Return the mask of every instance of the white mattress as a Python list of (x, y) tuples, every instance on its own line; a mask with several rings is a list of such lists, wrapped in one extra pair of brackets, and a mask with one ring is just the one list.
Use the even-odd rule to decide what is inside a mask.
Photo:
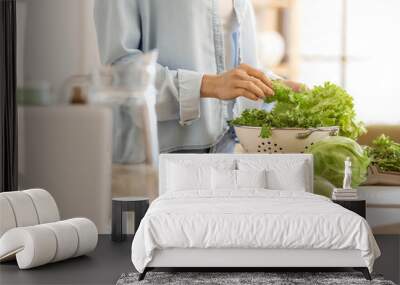
[(279, 191), (260, 189), (249, 189), (210, 195), (200, 194), (196, 191), (171, 192), (163, 195), (153, 202), (141, 224), (135, 236), (132, 246), (132, 260), (135, 267), (140, 273), (153, 260), (155, 250), (175, 248), (188, 249), (234, 248), (257, 249), (322, 249), (345, 250), (359, 250), (366, 266), (372, 271), (374, 260), (381, 254), (367, 222), (359, 216), (333, 203), (329, 199), (306, 192), (284, 191)]

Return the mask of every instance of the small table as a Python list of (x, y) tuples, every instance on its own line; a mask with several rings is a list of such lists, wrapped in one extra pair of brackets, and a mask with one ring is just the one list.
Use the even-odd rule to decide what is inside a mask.
[(143, 197), (121, 197), (117, 198), (112, 198), (112, 241), (122, 241), (126, 239), (126, 215), (124, 215), (124, 212), (134, 211), (135, 215), (135, 232), (136, 232), (142, 219), (144, 216), (149, 206), (149, 198)]
[(356, 199), (358, 200), (337, 200), (333, 199), (332, 201), (337, 204), (338, 204), (347, 209), (354, 212), (361, 216), (361, 217), (366, 218), (366, 200)]

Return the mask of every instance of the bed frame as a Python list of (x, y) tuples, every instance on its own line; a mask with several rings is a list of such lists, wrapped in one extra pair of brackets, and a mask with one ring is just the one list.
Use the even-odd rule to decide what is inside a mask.
[(372, 279), (359, 250), (330, 250), (308, 249), (239, 249), (235, 248), (229, 249), (190, 249), (172, 248), (174, 249), (156, 250), (153, 258), (144, 271), (139, 276), (139, 280), (143, 280), (147, 272), (159, 268), (165, 268), (196, 269), (205, 269), (211, 271), (222, 268), (229, 271), (252, 271), (255, 269), (262, 271), (266, 269), (279, 268), (288, 271), (298, 268), (322, 269), (349, 268), (362, 272), (367, 281)]
[[(189, 269), (199, 268), (209, 270), (225, 268), (231, 271), (252, 271), (255, 269), (262, 271), (273, 268), (283, 268), (288, 271), (298, 268), (310, 268), (308, 269), (321, 268), (331, 269), (338, 268), (352, 268), (363, 273), (364, 277), (368, 280), (372, 279), (359, 250), (340, 250), (318, 249), (244, 249), (236, 248), (214, 249), (172, 248), (170, 249), (156, 250), (152, 260), (145, 269), (139, 276), (139, 280), (143, 280), (147, 272), (156, 269), (166, 268)], [(248, 154), (164, 154), (160, 156), (160, 166), (159, 193), (162, 194), (166, 191), (165, 187), (167, 162), (170, 160), (180, 159), (178, 160), (187, 159), (192, 161), (196, 160), (200, 161), (214, 159), (235, 159), (239, 158), (276, 159), (302, 159), (306, 162), (305, 167), (305, 171), (308, 183), (306, 191), (313, 192), (313, 160), (311, 155), (297, 154), (284, 154), (270, 155)]]

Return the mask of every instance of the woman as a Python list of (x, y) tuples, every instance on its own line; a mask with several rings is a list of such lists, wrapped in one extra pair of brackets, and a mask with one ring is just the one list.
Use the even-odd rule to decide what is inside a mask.
[[(232, 118), (234, 102), (236, 110), (240, 111), (245, 108), (257, 106), (264, 97), (274, 95), (270, 79), (275, 79), (272, 73), (268, 76), (257, 69), (256, 39), (255, 20), (250, 0), (96, 0), (95, 9), (95, 19), (101, 59), (104, 64), (116, 64), (134, 59), (142, 53), (155, 49), (159, 51), (156, 81), (158, 91), (157, 106), (159, 138), (161, 152), (181, 151), (186, 152), (223, 152), (233, 145), (233, 137), (229, 134), (226, 121)], [(300, 85), (288, 82), (296, 89)]]

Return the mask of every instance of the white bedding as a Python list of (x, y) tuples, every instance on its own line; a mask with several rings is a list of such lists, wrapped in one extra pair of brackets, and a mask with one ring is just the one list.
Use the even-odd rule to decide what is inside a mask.
[(363, 218), (321, 196), (305, 192), (268, 190), (262, 189), (248, 189), (237, 191), (220, 191), (212, 193), (194, 191), (172, 192), (164, 194), (154, 201), (142, 221), (134, 238), (132, 246), (132, 262), (140, 273), (152, 259), (154, 249), (177, 248), (248, 248), (299, 249), (359, 249), (368, 269), (372, 271), (374, 260), (379, 256), (380, 252), (369, 226)]

